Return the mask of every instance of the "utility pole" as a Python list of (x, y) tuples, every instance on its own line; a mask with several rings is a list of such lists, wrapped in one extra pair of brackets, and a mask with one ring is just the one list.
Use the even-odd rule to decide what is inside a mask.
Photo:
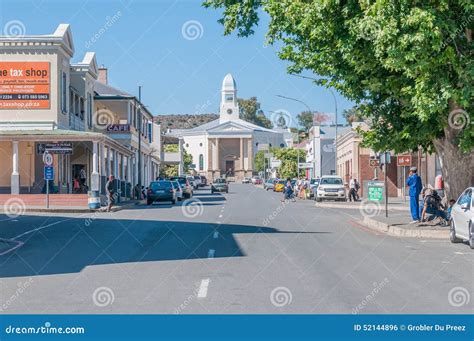
[(141, 166), (142, 168), (141, 145), (142, 124), (141, 102), (141, 90), (142, 86), (140, 84), (138, 87), (139, 93), (138, 98), (139, 102), (138, 111), (138, 185), (140, 193), (142, 192), (142, 183), (141, 179), (142, 171)]

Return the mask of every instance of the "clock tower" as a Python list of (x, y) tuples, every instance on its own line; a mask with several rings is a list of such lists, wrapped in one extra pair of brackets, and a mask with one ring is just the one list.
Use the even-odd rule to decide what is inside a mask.
[(230, 121), (234, 121), (239, 119), (239, 108), (237, 100), (237, 92), (236, 83), (232, 75), (229, 72), (224, 78), (222, 85), (221, 94), (220, 117), (220, 123)]

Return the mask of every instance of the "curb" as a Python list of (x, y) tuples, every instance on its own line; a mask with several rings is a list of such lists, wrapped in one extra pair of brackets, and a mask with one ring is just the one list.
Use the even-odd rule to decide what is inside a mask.
[[(338, 208), (351, 209), (355, 209), (359, 210), (360, 209), (360, 205), (355, 206), (351, 204), (346, 204), (326, 203), (316, 203), (315, 206), (319, 208)], [(389, 204), (388, 209), (390, 210), (405, 211), (409, 212), (409, 208), (405, 206), (394, 206)]]
[[(98, 209), (80, 208), (70, 208), (64, 207), (66, 208), (25, 208), (22, 213), (89, 213), (100, 212), (104, 211), (105, 207), (102, 207)], [(142, 202), (132, 202), (134, 203), (125, 204), (120, 206), (116, 206), (112, 208), (111, 212), (116, 212), (121, 210), (130, 208), (140, 204)], [(0, 214), (4, 214), (7, 213), (3, 210), (0, 210)]]
[(394, 225), (387, 224), (368, 217), (364, 217), (364, 219), (358, 221), (358, 223), (373, 230), (384, 233), (391, 236), (399, 237), (420, 238), (443, 239), (449, 240), (449, 230), (433, 230), (411, 229), (407, 229), (398, 227)]

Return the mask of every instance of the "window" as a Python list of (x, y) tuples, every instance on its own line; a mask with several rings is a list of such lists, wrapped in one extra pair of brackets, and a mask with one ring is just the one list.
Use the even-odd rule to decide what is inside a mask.
[(149, 141), (151, 144), (152, 140), (152, 123), (148, 123), (148, 135)]
[(457, 204), (460, 205), (467, 204), (468, 206), (468, 208), (470, 208), (472, 192), (471, 189), (467, 189), (460, 197), (458, 200)]
[(67, 76), (65, 72), (62, 72), (61, 83), (61, 109), (63, 113), (67, 113), (67, 83)]
[(89, 128), (92, 128), (92, 97), (90, 93), (87, 93), (87, 119)]
[(233, 95), (231, 94), (229, 94), (225, 96), (225, 100), (228, 102), (232, 102), (233, 100)]
[(80, 97), (79, 102), (79, 109), (80, 119), (83, 120), (84, 120), (85, 106), (85, 101), (83, 97)]
[(203, 154), (200, 154), (199, 157), (199, 170), (202, 171), (204, 167), (204, 161)]

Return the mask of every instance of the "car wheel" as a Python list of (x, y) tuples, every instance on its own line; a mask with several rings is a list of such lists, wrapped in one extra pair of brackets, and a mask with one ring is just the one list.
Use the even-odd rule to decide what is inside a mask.
[(469, 224), (469, 245), (471, 249), (474, 249), (474, 230), (473, 232), (474, 226), (472, 226), (472, 220)]
[(450, 226), (450, 241), (453, 243), (458, 243), (462, 241), (460, 239), (456, 237), (456, 234), (454, 221), (452, 218)]
[(318, 202), (322, 202), (322, 198), (316, 198), (317, 203)]
[(150, 205), (154, 202), (152, 200), (147, 200), (147, 205)]
[(211, 194), (214, 194), (214, 192), (215, 191), (211, 190)]
[(229, 193), (227, 189), (226, 194), (228, 194)]
[(176, 204), (176, 199), (172, 200), (171, 202), (173, 205)]

